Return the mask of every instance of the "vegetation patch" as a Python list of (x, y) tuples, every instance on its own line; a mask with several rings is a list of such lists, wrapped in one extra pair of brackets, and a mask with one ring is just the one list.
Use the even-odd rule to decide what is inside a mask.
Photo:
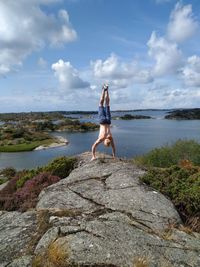
[(178, 211), (185, 224), (195, 231), (200, 232), (200, 166), (200, 144), (194, 141), (178, 141), (173, 145), (155, 149), (142, 157), (136, 158), (135, 162), (142, 164), (148, 168), (147, 172), (142, 178), (141, 176), (142, 181), (159, 191), (171, 199)]
[(0, 191), (0, 210), (6, 210), (11, 211), (16, 210), (25, 211), (36, 206), (38, 196), (43, 189), (48, 186), (57, 182), (61, 179), (67, 177), (70, 173), (75, 167), (77, 161), (76, 158), (68, 157), (61, 157), (55, 159), (45, 166), (30, 170), (25, 170), (17, 172), (15, 176), (9, 180), (8, 184)]
[(200, 109), (198, 108), (194, 108), (196, 109), (187, 109), (175, 110), (167, 113), (170, 113), (164, 117), (166, 118), (164, 119), (168, 119), (185, 120), (199, 120), (200, 118)]
[(0, 171), (0, 185), (6, 182), (10, 179), (13, 178), (16, 174), (16, 170), (12, 167), (7, 167), (1, 170)]
[(200, 144), (197, 142), (193, 140), (179, 140), (172, 145), (168, 145), (158, 148), (153, 149), (153, 150), (146, 154), (142, 156), (136, 157), (133, 161), (138, 164), (138, 165), (150, 167), (161, 167), (163, 168), (178, 164), (183, 160), (188, 160), (194, 164), (195, 165), (200, 166)]
[(0, 131), (0, 152), (15, 152), (30, 151), (41, 145), (49, 145), (52, 143), (57, 141), (56, 139), (51, 136), (47, 133), (43, 132), (38, 132), (30, 128), (28, 130), (25, 126), (15, 125), (8, 125), (10, 124), (1, 126)]
[[(81, 122), (77, 120), (66, 118), (60, 113), (55, 113), (49, 114), (49, 120), (47, 114), (40, 113), (36, 114), (32, 114), (33, 118), (31, 121), (31, 114), (27, 113), (14, 117), (12, 121), (9, 120), (12, 116), (7, 114), (5, 117), (6, 122), (0, 125), (0, 152), (14, 152), (31, 151), (40, 146), (47, 146), (53, 143), (60, 143), (61, 141), (51, 135), (50, 132), (59, 131), (82, 132), (90, 131), (94, 131), (99, 129), (99, 125), (89, 122)], [(52, 118), (56, 117), (58, 115), (58, 120)], [(35, 119), (41, 115), (40, 119)]]
[(119, 117), (120, 119), (125, 120), (140, 119), (151, 119), (152, 117), (151, 116), (141, 115), (136, 115), (126, 114), (123, 116)]
[(45, 139), (47, 140), (39, 141), (34, 141), (30, 143), (26, 143), (13, 145), (12, 144), (8, 145), (4, 145), (0, 146), (0, 152), (18, 152), (31, 151), (35, 149), (36, 147), (45, 145), (45, 146), (49, 145), (54, 142), (56, 142), (55, 140), (51, 139)]

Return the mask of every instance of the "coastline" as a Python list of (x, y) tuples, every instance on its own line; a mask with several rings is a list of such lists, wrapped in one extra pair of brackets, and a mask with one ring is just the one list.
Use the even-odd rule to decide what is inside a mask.
[(55, 142), (48, 145), (41, 145), (35, 148), (33, 151), (43, 150), (51, 148), (54, 148), (62, 146), (67, 146), (65, 145), (69, 144), (69, 141), (63, 137), (61, 136), (55, 136), (55, 137), (58, 141), (59, 142)]

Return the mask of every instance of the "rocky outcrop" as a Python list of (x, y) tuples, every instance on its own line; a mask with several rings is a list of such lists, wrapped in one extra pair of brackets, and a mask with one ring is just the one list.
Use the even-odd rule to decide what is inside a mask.
[(194, 108), (196, 109), (185, 109), (175, 110), (168, 112), (169, 114), (165, 116), (165, 119), (183, 120), (199, 120), (200, 118), (200, 109), (198, 108)]
[[(0, 243), (4, 242), (4, 246), (0, 250), (0, 266), (77, 266), (82, 267), (87, 266), (100, 267), (134, 267), (143, 262), (143, 266), (157, 267), (172, 266), (179, 267), (200, 266), (200, 235), (196, 233), (187, 233), (177, 228), (181, 223), (181, 219), (170, 200), (143, 184), (139, 178), (145, 172), (129, 162), (118, 160), (114, 160), (107, 156), (103, 156), (95, 161), (89, 162), (91, 155), (87, 153), (79, 156), (79, 166), (66, 178), (42, 191), (39, 197), (36, 210), (21, 214), (14, 212), (3, 212), (0, 217)], [(22, 221), (14, 223), (15, 219), (9, 220), (8, 216)], [(22, 247), (30, 246), (30, 250), (23, 250)], [(8, 238), (13, 241), (10, 244)], [(30, 225), (28, 217), (32, 223)], [(22, 231), (25, 226), (26, 230)]]

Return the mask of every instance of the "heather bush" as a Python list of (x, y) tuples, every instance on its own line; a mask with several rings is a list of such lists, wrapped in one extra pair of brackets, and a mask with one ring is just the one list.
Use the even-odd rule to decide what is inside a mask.
[(36, 205), (37, 197), (42, 189), (50, 185), (51, 184), (55, 183), (61, 179), (67, 177), (71, 171), (75, 168), (76, 159), (71, 157), (61, 157), (55, 159), (47, 165), (43, 167), (38, 167), (37, 169), (27, 170), (18, 171), (15, 177), (11, 178), (6, 186), (0, 192), (0, 209), (11, 210), (25, 210)]
[(40, 167), (36, 169), (29, 170), (25, 170), (19, 175), (20, 177), (17, 182), (17, 188), (24, 187), (22, 186), (26, 183), (25, 182), (31, 179), (38, 174), (42, 172), (48, 172), (61, 178), (64, 178), (68, 176), (69, 174), (74, 168), (76, 162), (76, 158), (66, 157), (63, 156), (55, 159), (52, 161), (47, 165), (43, 167)]
[(17, 181), (17, 188), (19, 188), (24, 187), (22, 186), (26, 183), (25, 182), (31, 179), (36, 175), (39, 174), (39, 169), (34, 169), (30, 170), (25, 170), (21, 176), (20, 174), (20, 177)]
[(12, 197), (12, 195), (16, 192), (17, 188), (17, 181), (20, 177), (18, 176), (13, 177), (15, 178), (10, 179), (8, 183), (0, 192), (0, 210), (2, 210), (6, 209), (5, 205), (4, 205), (6, 201), (11, 201)]
[(10, 210), (17, 210), (24, 211), (28, 209), (33, 208), (36, 206), (38, 196), (41, 191), (46, 187), (50, 185), (59, 181), (61, 179), (58, 177), (45, 172), (39, 174), (31, 179), (25, 182), (24, 186), (23, 187), (19, 189), (11, 195), (7, 195), (4, 201), (3, 205), (3, 209)]

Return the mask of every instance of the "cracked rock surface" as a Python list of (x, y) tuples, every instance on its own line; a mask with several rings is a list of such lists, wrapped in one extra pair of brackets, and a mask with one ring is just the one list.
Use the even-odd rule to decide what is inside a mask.
[(127, 215), (133, 220), (139, 223), (149, 229), (156, 230), (161, 230), (166, 228), (169, 223), (180, 222), (180, 219), (178, 214), (170, 200), (169, 200), (161, 194), (151, 189), (140, 182), (139, 177), (144, 174), (144, 171), (134, 166), (133, 164), (117, 160), (105, 159), (86, 163), (76, 169), (66, 178), (55, 184), (48, 187), (40, 194), (37, 206), (38, 209), (46, 209), (50, 208), (76, 210), (89, 214), (98, 210), (113, 212), (117, 211)]
[[(36, 210), (32, 212), (31, 224), (27, 224), (27, 236), (22, 233), (23, 226), (19, 227), (3, 217), (9, 216), (18, 217), (21, 223), (30, 212), (23, 213), (5, 212), (0, 216), (0, 242), (6, 243), (0, 250), (0, 266), (32, 266), (37, 258), (37, 266), (55, 266), (53, 254), (59, 254), (59, 266), (100, 267), (134, 267), (137, 262), (145, 261), (149, 267), (189, 267), (200, 267), (200, 235), (196, 233), (188, 234), (169, 225), (176, 224), (181, 224), (181, 220), (171, 201), (158, 192), (148, 187), (140, 181), (139, 177), (145, 173), (128, 161), (114, 160), (104, 154), (100, 159), (90, 162), (90, 153), (79, 154), (79, 166), (69, 176), (55, 184), (48, 187), (40, 193)], [(32, 252), (19, 253), (18, 242), (25, 247), (30, 241), (31, 235), (36, 231), (41, 231)], [(42, 230), (35, 227), (34, 215), (40, 212), (49, 226)], [(6, 238), (10, 230), (18, 232), (9, 237), (17, 247), (13, 253), (5, 252), (12, 244)], [(6, 222), (7, 228), (3, 227)], [(42, 261), (45, 257), (46, 261)]]

